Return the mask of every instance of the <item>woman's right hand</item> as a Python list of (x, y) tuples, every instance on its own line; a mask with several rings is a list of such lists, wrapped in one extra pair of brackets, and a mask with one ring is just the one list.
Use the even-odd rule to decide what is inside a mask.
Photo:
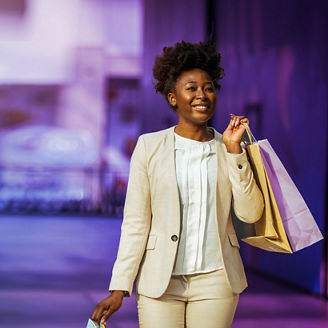
[(105, 323), (111, 315), (115, 312), (121, 307), (124, 295), (124, 291), (116, 290), (112, 291), (111, 295), (110, 295), (97, 304), (93, 313), (91, 317), (91, 319), (99, 324), (101, 323)]

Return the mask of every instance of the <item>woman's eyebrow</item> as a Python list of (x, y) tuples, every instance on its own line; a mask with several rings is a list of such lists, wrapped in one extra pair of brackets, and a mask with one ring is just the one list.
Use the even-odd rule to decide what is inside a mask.
[[(184, 84), (185, 85), (191, 83), (197, 83), (197, 81), (189, 81)], [(210, 81), (205, 81), (204, 85), (205, 84), (211, 84), (214, 82)]]

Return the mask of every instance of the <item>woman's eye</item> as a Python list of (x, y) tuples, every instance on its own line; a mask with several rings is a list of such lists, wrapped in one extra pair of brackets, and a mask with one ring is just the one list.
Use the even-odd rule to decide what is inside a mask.
[(195, 91), (197, 89), (194, 87), (188, 87), (187, 90)]
[(215, 90), (211, 87), (207, 88), (206, 87), (206, 91), (213, 92)]

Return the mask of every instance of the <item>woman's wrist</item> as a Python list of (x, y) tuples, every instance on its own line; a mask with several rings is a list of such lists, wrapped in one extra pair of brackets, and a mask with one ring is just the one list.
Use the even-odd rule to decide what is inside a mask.
[(125, 291), (119, 290), (113, 290), (112, 292), (111, 290), (111, 295), (118, 296), (122, 297), (123, 298), (125, 294)]
[(226, 145), (227, 152), (235, 154), (239, 154), (242, 153), (242, 149), (240, 143), (231, 143), (228, 145)]

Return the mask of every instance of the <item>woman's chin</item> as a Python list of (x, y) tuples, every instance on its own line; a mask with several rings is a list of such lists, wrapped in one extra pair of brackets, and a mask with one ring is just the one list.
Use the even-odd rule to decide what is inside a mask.
[(211, 112), (195, 112), (195, 116), (194, 114), (195, 119), (199, 120), (200, 121), (205, 122), (212, 118), (213, 117), (213, 113)]

